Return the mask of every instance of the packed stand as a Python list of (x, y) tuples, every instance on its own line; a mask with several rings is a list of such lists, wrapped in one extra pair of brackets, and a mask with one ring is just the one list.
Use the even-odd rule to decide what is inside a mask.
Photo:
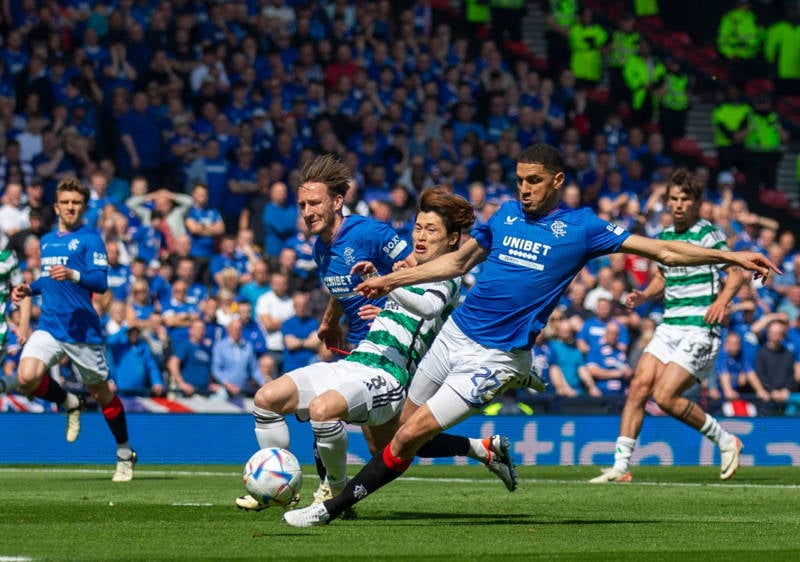
[[(59, 179), (77, 174), (93, 191), (86, 222), (100, 232), (108, 249), (109, 291), (94, 300), (106, 328), (109, 359), (116, 389), (124, 396), (209, 396), (225, 399), (249, 395), (264, 382), (298, 366), (334, 359), (315, 334), (328, 297), (316, 277), (313, 242), (294, 202), (301, 166), (317, 153), (337, 153), (352, 170), (353, 181), (345, 202), (346, 213), (372, 215), (410, 239), (416, 197), (423, 188), (442, 183), (471, 202), (482, 222), (515, 193), (515, 159), (524, 146), (544, 141), (560, 147), (570, 170), (562, 198), (569, 207), (589, 205), (610, 222), (653, 237), (670, 223), (664, 200), (667, 182), (678, 165), (689, 165), (708, 188), (701, 215), (725, 230), (730, 248), (755, 248), (783, 265), (784, 275), (741, 289), (729, 316), (716, 382), (701, 392), (719, 405), (750, 397), (763, 411), (795, 411), (800, 373), (800, 292), (794, 235), (769, 218), (749, 212), (750, 194), (775, 183), (768, 165), (745, 169), (751, 121), (763, 114), (757, 99), (750, 105), (732, 85), (724, 102), (745, 107), (714, 113), (719, 165), (679, 152), (694, 83), (677, 58), (661, 59), (637, 30), (642, 14), (625, 14), (611, 26), (578, 2), (547, 2), (547, 67), (519, 49), (519, 28), (496, 23), (521, 20), (525, 3), (465, 3), (462, 13), (422, 0), (405, 7), (387, 0), (318, 2), (279, 0), (216, 2), (121, 0), (114, 2), (14, 2), (3, 15), (0, 87), (0, 125), (3, 130), (1, 235), (28, 282), (40, 273), (38, 238), (54, 227), (53, 192)], [(534, 349), (535, 364), (551, 383), (546, 399), (523, 392), (505, 396), (490, 413), (529, 411), (528, 402), (550, 411), (619, 409), (635, 364), (663, 311), (656, 306), (626, 309), (625, 295), (647, 284), (653, 266), (642, 258), (617, 255), (592, 261), (574, 281)], [(15, 312), (9, 308), (8, 352), (2, 370), (13, 373), (20, 346), (15, 345)], [(478, 269), (465, 278), (464, 291), (480, 273)]]

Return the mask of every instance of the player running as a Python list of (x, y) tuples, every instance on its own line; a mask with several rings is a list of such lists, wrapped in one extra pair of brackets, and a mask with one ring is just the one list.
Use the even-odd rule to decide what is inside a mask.
[[(449, 279), (465, 273), (480, 262), (486, 262), (480, 279), (445, 324), (416, 372), (408, 398), (421, 406), (403, 423), (389, 444), (370, 460), (335, 499), (284, 513), (284, 520), (295, 528), (326, 524), (351, 506), (400, 476), (409, 466), (417, 450), (436, 435), (479, 411), (497, 395), (529, 375), (531, 364), (531, 347), (571, 280), (589, 260), (600, 255), (621, 251), (637, 254), (671, 266), (722, 263), (740, 265), (764, 276), (777, 267), (757, 252), (729, 252), (703, 248), (680, 241), (650, 240), (603, 220), (588, 209), (573, 210), (560, 203), (560, 191), (565, 179), (563, 159), (556, 148), (542, 143), (525, 148), (516, 165), (519, 201), (504, 203), (486, 223), (473, 228), (473, 237), (457, 250), (419, 266), (364, 281), (359, 288), (366, 296), (379, 295), (401, 286), (428, 281)], [(668, 413), (678, 417), (684, 404), (672, 403)]]
[[(686, 267), (662, 266), (644, 290), (631, 292), (626, 299), (628, 307), (632, 308), (664, 295), (664, 320), (656, 329), (637, 366), (621, 417), (620, 430), (616, 443), (613, 467), (592, 479), (591, 483), (628, 482), (632, 479), (628, 466), (643, 424), (646, 402), (651, 395), (658, 405), (686, 424), (696, 429), (721, 448), (721, 480), (732, 478), (738, 467), (740, 452), (743, 447), (739, 438), (724, 430), (715, 418), (706, 413), (696, 404), (680, 395), (699, 381), (705, 380), (710, 374), (721, 346), (721, 329), (719, 324), (725, 316), (726, 308), (736, 294), (744, 279), (740, 268), (716, 264)], [(700, 247), (727, 250), (724, 233), (708, 221), (699, 217), (703, 187), (683, 168), (673, 173), (667, 194), (667, 204), (674, 222), (659, 234), (660, 240), (681, 240)], [(725, 268), (727, 277), (723, 284), (719, 274)]]
[(68, 417), (66, 440), (71, 443), (77, 439), (80, 429), (80, 402), (74, 394), (66, 392), (47, 372), (66, 355), (79, 374), (87, 389), (100, 406), (104, 417), (117, 443), (117, 467), (112, 479), (115, 483), (133, 479), (133, 469), (137, 454), (130, 448), (123, 404), (108, 386), (108, 368), (100, 320), (92, 304), (92, 294), (106, 292), (108, 266), (105, 246), (99, 234), (81, 224), (91, 193), (75, 176), (60, 181), (56, 190), (55, 212), (58, 218), (58, 229), (43, 236), (40, 243), (42, 269), (40, 277), (29, 285), (24, 283), (16, 285), (12, 291), (12, 300), (21, 306), (34, 294), (42, 294), (41, 314), (37, 328), (24, 345), (16, 378), (11, 385), (24, 392), (64, 406)]
[[(256, 394), (255, 405), (262, 410), (282, 415), (295, 413), (302, 419), (310, 419), (327, 473), (328, 482), (335, 495), (346, 485), (347, 435), (341, 421), (373, 427), (373, 436), (382, 447), (389, 442), (400, 422), (400, 409), (405, 419), (418, 408), (412, 401), (405, 401), (407, 389), (418, 364), (446, 319), (459, 302), (460, 278), (398, 288), (388, 294), (385, 307), (375, 319), (367, 335), (346, 358), (334, 363), (318, 363), (292, 371), (264, 385)], [(474, 211), (467, 201), (440, 188), (430, 188), (421, 194), (413, 233), (414, 256), (420, 264), (458, 248), (461, 233), (474, 223)], [(515, 469), (508, 453), (508, 439), (497, 435), (482, 440), (441, 434), (437, 441), (426, 446), (423, 456), (442, 456), (465, 455), (482, 462), (512, 490), (516, 487)], [(289, 447), (288, 427), (284, 421), (256, 431), (260, 447)], [(377, 275), (374, 265), (369, 262), (358, 262), (352, 269), (365, 277)], [(262, 509), (268, 506), (247, 507), (255, 498), (245, 496), (236, 501), (241, 508)]]

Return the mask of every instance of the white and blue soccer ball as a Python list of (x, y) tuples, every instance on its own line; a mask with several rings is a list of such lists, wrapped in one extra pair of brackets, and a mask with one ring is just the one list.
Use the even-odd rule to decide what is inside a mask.
[(296, 457), (289, 451), (279, 448), (264, 448), (252, 455), (245, 465), (243, 472), (243, 481), (247, 492), (263, 505), (278, 506), (286, 506), (297, 499), (302, 486), (302, 474), (300, 465)]

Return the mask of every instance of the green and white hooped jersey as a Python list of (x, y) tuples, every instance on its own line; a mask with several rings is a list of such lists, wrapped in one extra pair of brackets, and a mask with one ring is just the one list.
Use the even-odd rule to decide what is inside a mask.
[(7, 333), (8, 329), (6, 315), (6, 307), (8, 306), (9, 296), (12, 288), (23, 281), (22, 275), (19, 268), (19, 264), (15, 255), (10, 249), (0, 250), (0, 346), (4, 345), (7, 339)]
[[(675, 326), (707, 328), (712, 326), (705, 322), (704, 315), (719, 293), (721, 285), (720, 273), (725, 266), (722, 264), (696, 266), (680, 266), (674, 267), (660, 266), (665, 278), (664, 304), (665, 310), (663, 320), (664, 324)], [(675, 231), (674, 226), (667, 227), (659, 234), (659, 239), (683, 241), (706, 248), (728, 250), (723, 232), (710, 222), (700, 218), (691, 228), (679, 233)]]
[[(374, 321), (367, 335), (345, 360), (355, 362), (385, 371), (405, 387), (408, 387), (422, 357), (427, 352), (436, 336), (452, 311), (458, 305), (461, 282), (461, 278), (450, 280), (414, 285), (396, 289), (389, 294), (384, 308)], [(404, 301), (415, 301), (424, 308), (433, 308), (430, 303), (435, 302), (435, 313), (427, 319), (398, 302), (398, 298)]]

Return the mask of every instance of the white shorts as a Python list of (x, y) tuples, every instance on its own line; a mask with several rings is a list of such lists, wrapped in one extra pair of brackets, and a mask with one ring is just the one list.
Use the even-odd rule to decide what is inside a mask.
[(409, 388), (409, 400), (418, 405), (427, 404), (440, 426), (445, 429), (454, 425), (478, 411), (500, 394), (510, 388), (521, 387), (527, 384), (531, 368), (532, 357), (529, 350), (504, 351), (486, 347), (472, 340), (461, 331), (452, 319), (448, 319), (420, 364)]
[(395, 417), (402, 409), (406, 396), (406, 390), (396, 379), (384, 371), (354, 362), (340, 360), (332, 363), (316, 363), (284, 374), (293, 380), (298, 390), (298, 405), (296, 413), (298, 418), (305, 421), (309, 419), (308, 409), (311, 400), (329, 390), (336, 391), (345, 398), (348, 408), (347, 422), (358, 425), (374, 426), (383, 424)]
[(76, 343), (61, 342), (55, 339), (50, 333), (40, 330), (35, 330), (24, 347), (21, 356), (21, 360), (30, 357), (44, 362), (49, 370), (65, 356), (69, 357), (73, 368), (81, 378), (84, 384), (96, 384), (106, 381), (109, 375), (108, 365), (104, 346), (100, 344)]
[(720, 348), (721, 340), (718, 329), (709, 329), (680, 327), (665, 324), (661, 324), (656, 329), (652, 339), (644, 349), (644, 353), (650, 353), (665, 365), (671, 362), (679, 365), (700, 380), (704, 380), (709, 376), (714, 365)]

